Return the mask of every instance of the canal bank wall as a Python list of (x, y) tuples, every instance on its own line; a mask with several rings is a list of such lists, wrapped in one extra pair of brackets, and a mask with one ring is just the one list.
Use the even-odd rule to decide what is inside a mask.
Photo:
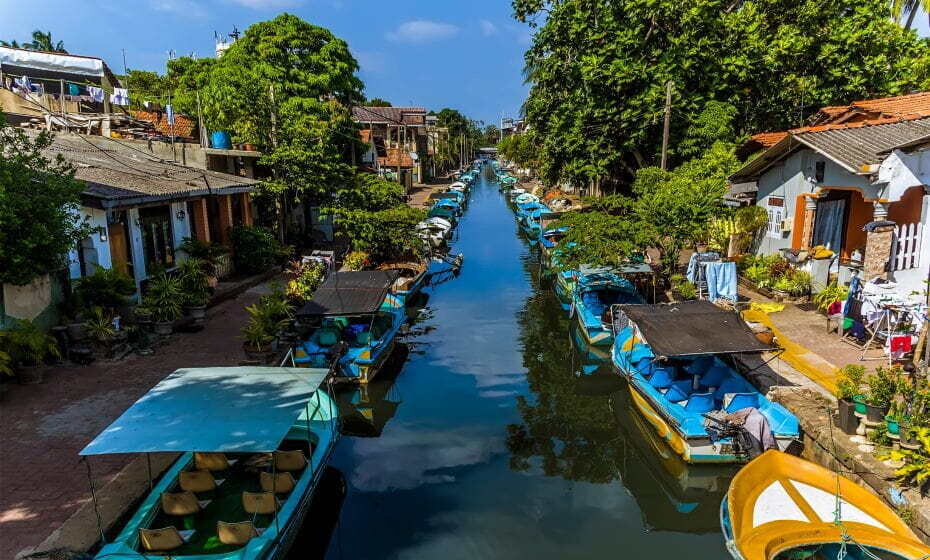
[(801, 430), (803, 449), (801, 457), (843, 475), (870, 490), (896, 511), (922, 541), (930, 545), (930, 501), (914, 488), (902, 489), (896, 486), (894, 473), (895, 467), (877, 459), (873, 454), (874, 446), (857, 443), (833, 425), (833, 417), (837, 410), (837, 401), (828, 391), (780, 359), (776, 352), (759, 356), (747, 355), (737, 356), (736, 363), (742, 373), (773, 402), (780, 403), (797, 416)]

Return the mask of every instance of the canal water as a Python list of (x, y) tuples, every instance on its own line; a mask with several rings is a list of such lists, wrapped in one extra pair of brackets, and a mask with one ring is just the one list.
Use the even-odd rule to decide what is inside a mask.
[(540, 279), (538, 260), (529, 243), (521, 237), (505, 198), (487, 172), (476, 182), (453, 249), (466, 255), (460, 276), (427, 289), (428, 300), (417, 314), (391, 369), (369, 387), (340, 395), (346, 435), (337, 443), (323, 493), (318, 494), (301, 537), (292, 550), (291, 558), (362, 559), (552, 559), (581, 558), (671, 559), (685, 556), (691, 560), (728, 558), (719, 531), (718, 508), (732, 472), (724, 468), (688, 468), (657, 440), (629, 404), (629, 391), (608, 365), (595, 369), (597, 357), (573, 345), (569, 322), (545, 279)]

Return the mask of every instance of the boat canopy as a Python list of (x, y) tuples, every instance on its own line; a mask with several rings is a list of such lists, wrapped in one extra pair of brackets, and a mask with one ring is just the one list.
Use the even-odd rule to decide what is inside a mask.
[(312, 300), (308, 302), (296, 313), (300, 316), (343, 316), (372, 315), (378, 311), (389, 289), (401, 273), (396, 270), (375, 270), (367, 271), (338, 272), (329, 276), (313, 295)]
[(327, 369), (311, 368), (250, 367), (181, 368), (164, 379), (138, 400), (79, 453), (83, 456), (110, 454), (172, 452), (271, 452), (277, 448), (309, 403), (328, 373)]
[(668, 357), (763, 352), (773, 349), (759, 340), (736, 312), (722, 309), (707, 301), (690, 301), (672, 304), (627, 304), (617, 306), (638, 328), (642, 337), (656, 356)]

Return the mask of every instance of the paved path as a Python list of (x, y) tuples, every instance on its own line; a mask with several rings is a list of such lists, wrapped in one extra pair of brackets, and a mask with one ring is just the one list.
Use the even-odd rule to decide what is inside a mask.
[[(256, 300), (264, 288), (256, 287), (209, 310), (206, 328), (198, 333), (173, 335), (168, 345), (159, 347), (154, 355), (146, 357), (134, 356), (118, 362), (102, 362), (87, 366), (50, 368), (41, 386), (12, 386), (0, 407), (0, 503), (0, 560), (12, 559), (21, 549), (38, 545), (90, 498), (86, 467), (79, 461), (78, 452), (98, 433), (167, 374), (181, 367), (236, 365), (244, 358), (238, 333), (247, 315), (243, 308)], [(110, 480), (133, 458), (133, 456), (96, 457), (91, 460), (97, 489)]]

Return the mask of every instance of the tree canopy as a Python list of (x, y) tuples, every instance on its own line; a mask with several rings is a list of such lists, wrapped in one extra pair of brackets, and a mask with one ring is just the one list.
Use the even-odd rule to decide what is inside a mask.
[(366, 101), (363, 105), (370, 107), (392, 107), (392, 104), (388, 101), (385, 100), (378, 97), (374, 97)]
[(0, 112), (0, 282), (18, 285), (26, 284), (38, 277), (61, 270), (68, 265), (68, 252), (92, 231), (80, 214), (80, 196), (84, 189), (83, 183), (74, 179), (74, 169), (59, 155), (53, 159), (43, 155), (42, 151), (52, 144), (52, 136), (43, 132), (34, 137), (21, 130), (7, 126)]
[[(930, 44), (891, 20), (887, 0), (749, 0), (742, 2), (722, 0), (512, 0), (516, 18), (539, 25), (531, 47), (525, 55), (526, 74), (532, 89), (525, 104), (526, 118), (540, 141), (542, 175), (550, 184), (565, 181), (581, 186), (598, 179), (626, 190), (639, 168), (655, 164), (660, 152), (667, 81), (673, 82), (670, 156), (673, 166), (694, 155), (694, 147), (683, 140), (724, 133), (730, 142), (748, 133), (798, 126), (819, 107), (865, 98), (903, 93), (927, 85), (930, 63)], [(711, 108), (731, 122), (731, 130), (715, 130), (697, 117), (712, 115)]]
[(63, 41), (53, 41), (51, 31), (43, 32), (37, 29), (32, 32), (32, 40), (21, 43), (15, 40), (9, 41), (0, 40), (0, 46), (5, 46), (15, 48), (52, 52), (66, 53), (68, 52), (64, 47)]

